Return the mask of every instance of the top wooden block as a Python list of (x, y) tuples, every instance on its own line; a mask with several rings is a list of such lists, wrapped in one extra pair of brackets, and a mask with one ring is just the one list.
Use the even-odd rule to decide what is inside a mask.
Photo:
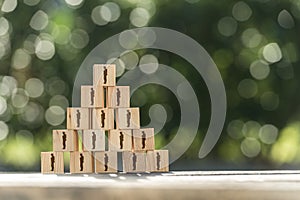
[(114, 64), (94, 64), (93, 69), (93, 82), (94, 86), (100, 85), (103, 86), (115, 86), (116, 84), (116, 65)]

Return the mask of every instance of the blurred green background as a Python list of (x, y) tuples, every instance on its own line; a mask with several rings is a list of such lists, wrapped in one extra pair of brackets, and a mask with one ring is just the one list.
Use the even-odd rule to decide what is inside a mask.
[[(201, 114), (198, 135), (190, 148), (179, 160), (171, 165), (171, 170), (208, 169), (300, 169), (300, 112), (299, 108), (300, 94), (299, 42), (300, 0), (251, 0), (239, 1), (233, 0), (221, 1), (199, 0), (121, 0), (117, 1), (57, 0), (0, 0), (0, 167), (0, 171), (27, 170), (40, 170), (40, 151), (51, 151), (52, 147), (51, 129), (65, 128), (66, 122), (66, 107), (71, 106), (71, 98), (73, 83), (78, 69), (83, 60), (94, 47), (107, 38), (129, 28), (148, 26), (164, 27), (176, 30), (193, 38), (207, 50), (220, 70), (226, 89), (228, 105), (226, 122), (220, 139), (213, 151), (204, 159), (198, 159), (198, 152), (209, 123), (210, 113), (210, 102), (207, 89), (202, 79), (184, 59), (167, 52), (155, 50), (144, 50), (130, 53), (128, 58), (117, 65), (119, 78), (125, 72), (134, 68), (140, 63), (155, 62), (172, 66), (187, 78), (196, 92), (199, 99)], [(133, 94), (131, 101), (132, 106), (141, 106), (142, 125), (146, 125), (150, 122), (149, 111), (154, 110), (160, 103), (167, 114), (167, 122), (156, 138), (156, 147), (158, 148), (168, 143), (176, 133), (180, 119), (180, 108), (172, 93), (165, 88), (157, 85), (146, 85)], [(154, 112), (155, 120), (160, 120), (161, 110)], [(145, 74), (151, 71), (144, 70)]]

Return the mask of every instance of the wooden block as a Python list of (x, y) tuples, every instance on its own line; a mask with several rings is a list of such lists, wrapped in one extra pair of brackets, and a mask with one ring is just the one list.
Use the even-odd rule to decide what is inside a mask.
[(91, 125), (92, 129), (98, 129), (109, 130), (114, 129), (114, 109), (108, 109), (106, 108), (102, 109), (94, 108), (96, 109), (92, 109), (92, 123)]
[(83, 130), (82, 137), (82, 146), (84, 151), (105, 151), (105, 131), (103, 130)]
[(76, 130), (89, 129), (89, 109), (87, 108), (73, 108), (69, 107), (68, 109), (67, 107), (67, 129), (72, 129)]
[(116, 65), (114, 64), (95, 64), (93, 67), (93, 85), (110, 86), (115, 86), (116, 84)]
[(123, 171), (126, 172), (146, 172), (146, 153), (144, 152), (134, 152), (124, 151), (123, 154)]
[(155, 148), (154, 132), (154, 128), (147, 128), (143, 129), (137, 129), (133, 130), (133, 148), (135, 151), (144, 150), (142, 151), (149, 150), (154, 150)]
[(46, 174), (44, 173), (57, 174), (63, 174), (64, 172), (64, 161), (63, 152), (41, 152), (41, 173)]
[(93, 173), (94, 171), (94, 161), (93, 156), (91, 152), (70, 152), (70, 173)]
[(108, 137), (109, 143), (108, 143), (110, 152), (111, 151), (131, 151), (132, 149), (132, 130), (110, 130), (109, 133)]
[(72, 151), (78, 151), (78, 134), (76, 130), (54, 130), (52, 131), (53, 137), (53, 151), (61, 151), (65, 152)]
[(139, 129), (140, 127), (140, 123), (139, 108), (118, 108), (117, 111), (117, 129)]
[(93, 86), (83, 85), (85, 86), (81, 86), (81, 107), (91, 108), (95, 107), (102, 108), (104, 107), (104, 88), (101, 86)]
[(116, 173), (118, 169), (117, 162), (117, 152), (111, 151), (105, 151), (103, 152), (96, 152), (94, 153), (95, 161), (95, 172), (98, 173)]
[(130, 87), (128, 86), (116, 86), (114, 87), (108, 87), (107, 92), (107, 107), (112, 108), (126, 108), (130, 107)]
[(154, 151), (147, 151), (146, 159), (147, 171), (152, 172), (168, 172), (169, 170), (169, 159), (168, 150), (156, 150)]

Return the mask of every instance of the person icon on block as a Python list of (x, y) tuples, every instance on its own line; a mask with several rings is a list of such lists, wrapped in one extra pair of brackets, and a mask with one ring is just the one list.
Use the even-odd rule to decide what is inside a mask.
[(52, 154), (51, 152), (51, 159), (50, 157), (51, 163), (51, 171), (54, 171), (55, 159), (53, 152)]
[(133, 170), (136, 170), (137, 162), (136, 164), (137, 160), (137, 157), (135, 153), (133, 153), (132, 162), (133, 160)]
[(90, 105), (93, 106), (94, 104), (94, 102), (95, 92), (93, 88), (91, 88), (90, 91)]
[(66, 149), (66, 141), (67, 137), (65, 132), (63, 130), (62, 139), (63, 149)]
[(121, 93), (119, 88), (117, 88), (117, 93), (116, 91), (117, 99), (117, 106), (121, 105), (120, 104), (120, 101)]
[(127, 127), (130, 127), (131, 115), (131, 114), (130, 110), (127, 110)]
[(83, 169), (84, 157), (82, 153), (80, 153), (80, 171), (83, 171)]
[(104, 128), (105, 126), (105, 113), (102, 109), (101, 111), (101, 128)]
[(157, 170), (160, 170), (160, 166), (161, 158), (160, 154), (158, 152), (156, 153), (156, 157), (157, 163), (156, 161), (157, 167), (156, 165)]
[(120, 137), (119, 135), (120, 143), (120, 149), (123, 149), (124, 135), (121, 131), (120, 133)]
[(108, 166), (109, 158), (106, 152), (104, 155), (104, 171), (107, 171), (108, 170)]
[(142, 131), (142, 149), (145, 149), (146, 145), (146, 135), (145, 131)]
[(92, 132), (92, 149), (95, 149), (96, 137), (96, 136), (95, 132)]
[(76, 110), (76, 115), (77, 123), (76, 127), (79, 128), (80, 126), (81, 114), (79, 110)]
[(104, 67), (103, 76), (103, 78), (104, 82), (102, 83), (106, 84), (107, 83), (107, 79), (108, 71), (106, 67)]

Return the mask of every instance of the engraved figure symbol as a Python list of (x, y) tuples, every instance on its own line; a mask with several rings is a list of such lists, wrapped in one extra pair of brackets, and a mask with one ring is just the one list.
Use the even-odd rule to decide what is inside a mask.
[(117, 88), (117, 93), (116, 91), (117, 97), (117, 106), (121, 105), (120, 104), (120, 96), (121, 98), (120, 90), (121, 89)]
[(137, 157), (135, 153), (133, 153), (132, 162), (133, 160), (133, 170), (136, 170), (136, 167)]
[(82, 153), (80, 153), (80, 171), (83, 171), (83, 169), (84, 157)]
[(91, 88), (90, 91), (90, 101), (91, 103), (90, 104), (91, 106), (95, 104), (94, 103), (95, 92), (93, 88)]
[(78, 129), (80, 126), (81, 114), (79, 110), (76, 110), (77, 126)]
[(123, 149), (124, 135), (121, 131), (120, 133), (120, 137), (119, 135), (120, 143), (120, 149)]
[(157, 151), (156, 156), (157, 163), (156, 161), (157, 167), (156, 167), (158, 171), (160, 168), (161, 157), (159, 153)]
[(104, 169), (105, 167), (104, 171), (107, 171), (108, 169), (108, 163), (109, 159), (107, 154), (105, 152), (104, 157)]
[(104, 128), (105, 124), (105, 113), (102, 109), (101, 111), (101, 127)]
[(106, 67), (104, 67), (103, 75), (104, 83), (105, 85), (107, 82), (107, 77), (108, 71)]
[(130, 110), (127, 110), (127, 127), (130, 127), (131, 115), (131, 114)]
[(145, 131), (142, 131), (142, 149), (145, 149), (146, 145), (146, 136)]
[(51, 171), (54, 171), (54, 168), (55, 158), (53, 153), (51, 153), (51, 159), (50, 157), (51, 163)]
[(62, 137), (63, 150), (64, 149), (66, 149), (66, 141), (67, 137), (65, 132), (63, 132)]
[(92, 149), (95, 149), (96, 136), (95, 132), (92, 132)]

